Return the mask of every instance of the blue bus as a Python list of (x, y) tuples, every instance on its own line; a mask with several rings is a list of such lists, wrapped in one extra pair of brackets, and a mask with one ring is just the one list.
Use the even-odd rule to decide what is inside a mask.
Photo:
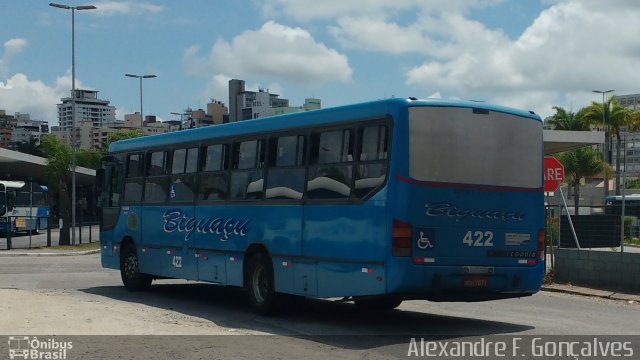
[(392, 309), (408, 298), (441, 301), (479, 301), (532, 295), (540, 289), (544, 270), (543, 144), (541, 118), (533, 113), (475, 102), (408, 99), (385, 100), (238, 122), (113, 142), (99, 172), (101, 217), (101, 259), (103, 267), (119, 269), (126, 289), (145, 290), (154, 279), (179, 278), (246, 288), (255, 311), (266, 314), (283, 299), (292, 297), (343, 298), (367, 309)]
[[(623, 199), (622, 195), (610, 195), (605, 198), (605, 215), (616, 215), (620, 216), (622, 213), (622, 207)], [(624, 200), (625, 206), (625, 216), (631, 216), (640, 217), (640, 194), (630, 194), (625, 196)]]
[(0, 233), (15, 232), (29, 232), (33, 234), (37, 234), (48, 227), (49, 209), (47, 199), (48, 187), (31, 181), (0, 180)]

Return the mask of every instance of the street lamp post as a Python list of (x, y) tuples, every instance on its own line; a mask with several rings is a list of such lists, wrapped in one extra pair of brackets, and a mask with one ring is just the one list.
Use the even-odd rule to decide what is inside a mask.
[(603, 167), (603, 184), (605, 199), (608, 195), (609, 189), (609, 185), (606, 176), (606, 168), (607, 158), (606, 154), (608, 141), (608, 137), (606, 125), (605, 120), (605, 94), (615, 91), (611, 89), (612, 90), (592, 90), (593, 93), (598, 93), (602, 94), (602, 111), (603, 129), (605, 132), (605, 137), (603, 147), (603, 158), (604, 162)]
[(75, 245), (76, 215), (76, 134), (75, 111), (75, 98), (76, 94), (75, 87), (75, 10), (94, 10), (97, 8), (93, 5), (71, 6), (65, 4), (49, 3), (50, 6), (66, 10), (71, 10), (72, 18), (72, 87), (71, 91), (72, 107), (72, 123), (70, 140), (72, 149), (72, 222), (71, 241), (72, 245)]
[(141, 125), (141, 131), (143, 131), (143, 124), (144, 120), (143, 111), (143, 104), (142, 79), (151, 78), (156, 78), (157, 76), (152, 74), (146, 75), (127, 74), (124, 75), (128, 77), (138, 78), (139, 79), (140, 89), (140, 105)]

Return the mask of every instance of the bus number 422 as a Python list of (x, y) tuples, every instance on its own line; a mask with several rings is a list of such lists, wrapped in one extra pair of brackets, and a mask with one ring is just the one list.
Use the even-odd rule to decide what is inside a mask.
[(485, 246), (485, 247), (489, 246), (493, 246), (493, 231), (487, 231), (484, 232), (480, 231), (468, 231), (463, 239), (463, 244), (470, 246), (476, 246), (480, 247)]
[(180, 256), (173, 256), (172, 263), (173, 266), (177, 268), (181, 268), (182, 266), (182, 257)]

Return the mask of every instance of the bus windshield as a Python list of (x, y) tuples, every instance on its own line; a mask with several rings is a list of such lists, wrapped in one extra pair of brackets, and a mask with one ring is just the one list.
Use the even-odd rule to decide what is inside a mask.
[(409, 109), (410, 177), (423, 181), (531, 188), (540, 188), (542, 184), (542, 129), (539, 121), (493, 111), (446, 107), (413, 107)]

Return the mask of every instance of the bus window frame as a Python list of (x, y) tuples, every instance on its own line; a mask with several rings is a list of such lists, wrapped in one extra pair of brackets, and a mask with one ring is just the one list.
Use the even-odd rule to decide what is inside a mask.
[[(197, 141), (172, 144), (170, 148), (165, 147), (152, 147), (110, 154), (114, 156), (122, 156), (126, 160), (120, 204), (125, 205), (158, 205), (175, 206), (183, 204), (188, 205), (206, 205), (210, 204), (229, 205), (270, 204), (285, 205), (289, 204), (304, 205), (360, 204), (365, 202), (375, 195), (388, 184), (391, 173), (390, 163), (393, 155), (394, 118), (390, 115), (358, 119), (342, 123), (335, 123), (318, 126), (302, 126), (284, 130), (268, 131), (259, 134), (253, 133), (217, 138), (207, 142)], [(352, 135), (352, 159), (348, 162), (340, 164), (349, 164), (353, 167), (352, 174), (349, 184), (351, 192), (349, 197), (334, 199), (312, 199), (307, 196), (307, 187), (311, 156), (311, 138), (314, 133), (330, 132), (337, 130), (350, 130)], [(129, 169), (129, 159), (131, 155), (142, 154), (143, 168), (138, 170), (146, 175), (146, 154), (161, 151), (167, 152), (165, 175), (171, 180), (171, 171), (174, 150), (194, 148), (198, 148), (198, 165), (195, 173), (197, 188), (193, 201), (170, 202), (168, 195), (164, 201), (150, 202), (144, 200), (144, 195), (146, 180), (148, 176), (128, 177)], [(269, 173), (271, 139), (286, 136), (303, 136), (305, 143), (303, 168), (305, 173), (304, 191), (301, 199), (282, 199), (266, 198), (266, 189)], [(255, 168), (263, 171), (263, 177), (262, 196), (257, 199), (235, 199), (231, 197), (231, 175), (233, 171), (233, 148), (234, 144), (253, 140), (263, 141), (265, 150), (264, 162), (261, 168)], [(371, 190), (363, 197), (357, 197), (355, 189), (356, 173), (360, 163), (372, 163), (368, 161), (360, 161), (361, 131), (368, 126), (386, 126), (387, 132), (387, 159), (374, 161), (385, 165), (386, 169), (385, 179), (381, 184)], [(223, 199), (216, 199), (210, 200), (200, 199), (200, 188), (203, 174), (225, 173), (227, 177), (227, 197)], [(226, 169), (218, 171), (204, 172), (207, 146), (222, 145), (227, 147), (225, 156)], [(125, 201), (124, 195), (124, 189), (127, 179), (141, 179), (143, 185), (139, 201)], [(238, 171), (246, 171), (249, 169), (242, 169)]]

